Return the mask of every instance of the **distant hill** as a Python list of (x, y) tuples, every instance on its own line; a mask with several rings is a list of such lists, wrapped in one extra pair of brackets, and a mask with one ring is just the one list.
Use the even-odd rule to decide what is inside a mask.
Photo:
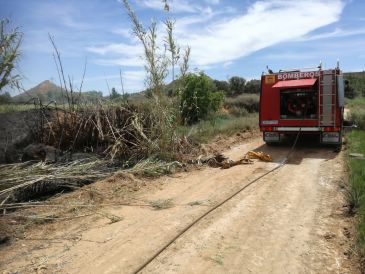
[[(66, 93), (60, 87), (48, 80), (45, 80), (36, 86), (16, 96), (12, 97), (13, 102), (21, 103), (19, 102), (25, 103), (30, 101), (34, 98), (39, 98), (43, 104), (48, 103), (55, 100), (58, 104), (66, 103), (67, 101)], [(102, 92), (94, 91), (90, 91), (86, 92), (82, 92), (82, 99), (92, 102), (103, 97)]]
[(61, 88), (50, 81), (49, 80), (45, 80), (36, 86), (30, 89), (25, 92), (20, 94), (13, 97), (13, 101), (18, 102), (27, 102), (33, 98), (38, 98), (43, 102), (48, 102), (54, 100), (60, 99), (61, 96), (62, 98), (62, 90)]

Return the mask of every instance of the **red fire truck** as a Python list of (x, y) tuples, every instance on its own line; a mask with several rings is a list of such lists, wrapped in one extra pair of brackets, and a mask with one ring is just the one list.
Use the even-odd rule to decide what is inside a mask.
[(307, 134), (315, 134), (320, 136), (320, 142), (326, 144), (342, 144), (342, 132), (344, 101), (344, 85), (342, 73), (338, 64), (335, 69), (323, 70), (321, 65), (315, 68), (286, 70), (281, 70), (275, 73), (270, 70), (268, 74), (263, 74), (261, 80), (260, 107), (259, 123), (260, 129), (263, 133), (263, 139), (268, 144), (279, 143), (285, 135)]

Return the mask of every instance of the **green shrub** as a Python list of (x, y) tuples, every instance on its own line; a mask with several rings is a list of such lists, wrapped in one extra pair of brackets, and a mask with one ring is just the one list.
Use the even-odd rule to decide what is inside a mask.
[(253, 112), (258, 112), (259, 110), (259, 102), (260, 98), (259, 95), (255, 94), (243, 94), (236, 97), (232, 97), (228, 98), (225, 99), (224, 106), (228, 109), (230, 109), (234, 107), (239, 108), (243, 108), (252, 113)]
[(181, 110), (181, 117), (185, 125), (186, 124), (193, 124), (202, 120), (206, 118), (209, 113), (217, 111), (223, 103), (224, 95), (222, 92), (213, 92), (215, 87), (213, 81), (206, 75), (202, 71), (198, 74), (189, 74), (184, 78), (183, 83), (183, 88), (181, 96), (181, 102), (180, 106)]
[(345, 96), (348, 98), (355, 98), (362, 95), (363, 96), (365, 89), (365, 72), (360, 72), (356, 73), (344, 73), (345, 85)]

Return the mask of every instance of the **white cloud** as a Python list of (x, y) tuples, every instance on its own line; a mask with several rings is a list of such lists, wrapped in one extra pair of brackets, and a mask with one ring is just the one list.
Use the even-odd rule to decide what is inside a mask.
[(115, 58), (95, 59), (94, 62), (95, 64), (107, 66), (113, 66), (132, 67), (142, 67), (144, 64), (143, 60), (141, 57), (135, 56), (133, 57), (127, 57)]
[[(237, 8), (232, 15), (232, 9), (227, 10), (217, 7), (213, 9), (209, 7), (203, 8), (192, 5), (186, 1), (175, 1), (170, 3), (179, 5), (181, 11), (190, 12), (199, 10), (199, 12), (178, 17), (176, 23), (175, 34), (180, 45), (190, 45), (192, 49), (191, 58), (191, 67), (210, 68), (219, 65), (229, 66), (235, 60), (267, 47), (284, 42), (313, 39), (317, 39), (339, 35), (350, 35), (350, 33), (338, 29), (334, 32), (310, 37), (306, 35), (316, 29), (338, 21), (345, 4), (340, 0), (299, 0), (295, 1), (275, 0), (262, 0), (250, 5), (245, 13), (239, 14)], [(88, 51), (102, 55), (108, 58), (97, 59), (96, 63), (104, 65), (133, 66), (143, 66), (143, 60), (139, 57), (144, 54), (140, 45), (130, 37), (129, 43), (111, 44), (99, 47), (89, 47)], [(138, 0), (139, 4), (150, 8), (163, 9), (162, 0)], [(159, 25), (159, 33), (162, 33), (163, 26)], [(188, 5), (189, 9), (181, 7)]]
[[(135, 67), (139, 67), (143, 66), (143, 62), (142, 58), (143, 50), (141, 46), (137, 44), (116, 43), (112, 43), (104, 46), (95, 46), (86, 48), (87, 51), (101, 55), (106, 57), (104, 58), (99, 58), (94, 60), (94, 63), (101, 65), (108, 66), (116, 66)], [(119, 57), (114, 57), (117, 55)]]
[(268, 54), (261, 57), (260, 58), (260, 59), (267, 60), (308, 60), (316, 58), (321, 53), (315, 54), (312, 52), (293, 52), (291, 51), (289, 52), (282, 53)]
[(355, 29), (348, 30), (344, 30), (339, 28), (336, 28), (335, 30), (331, 32), (327, 32), (313, 35), (304, 36), (297, 39), (297, 41), (308, 41), (324, 39), (329, 38), (334, 38), (350, 36), (362, 34), (365, 34), (365, 28)]
[(200, 24), (195, 25), (189, 24), (179, 29), (179, 41), (183, 41), (183, 44), (189, 44), (192, 48), (192, 59), (193, 63), (199, 66), (228, 62), (250, 54), (258, 50), (286, 41), (291, 41), (300, 37), (320, 27), (336, 22), (339, 18), (344, 6), (343, 2), (339, 0), (324, 0), (320, 1), (310, 0), (285, 1), (281, 0), (275, 0), (271, 1), (259, 1), (250, 6), (246, 14), (229, 18), (224, 18), (219, 21), (215, 20), (203, 26)]
[(138, 45), (129, 44), (123, 43), (113, 43), (103, 46), (97, 46), (87, 47), (86, 50), (90, 52), (96, 53), (102, 55), (104, 55), (108, 53), (115, 53), (127, 56), (131, 56), (140, 55), (142, 54), (142, 47)]

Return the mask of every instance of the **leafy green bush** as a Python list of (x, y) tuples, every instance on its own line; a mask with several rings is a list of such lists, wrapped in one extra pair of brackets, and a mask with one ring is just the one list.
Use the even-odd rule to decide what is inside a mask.
[(193, 124), (207, 117), (210, 112), (215, 112), (219, 109), (223, 102), (224, 98), (224, 94), (221, 92), (213, 92), (215, 87), (212, 80), (206, 75), (202, 71), (198, 74), (189, 74), (184, 78), (183, 83), (183, 87), (181, 97), (181, 102), (180, 106), (181, 110), (181, 117), (185, 125), (186, 124)]
[(235, 107), (236, 108), (242, 108), (246, 109), (250, 113), (254, 112), (258, 112), (259, 108), (259, 95), (255, 94), (242, 94), (236, 97), (234, 97), (226, 98), (224, 104), (225, 108), (229, 109), (229, 110)]
[(344, 73), (345, 83), (345, 96), (349, 98), (355, 98), (359, 96), (364, 96), (365, 90), (365, 72), (357, 72), (353, 73)]

